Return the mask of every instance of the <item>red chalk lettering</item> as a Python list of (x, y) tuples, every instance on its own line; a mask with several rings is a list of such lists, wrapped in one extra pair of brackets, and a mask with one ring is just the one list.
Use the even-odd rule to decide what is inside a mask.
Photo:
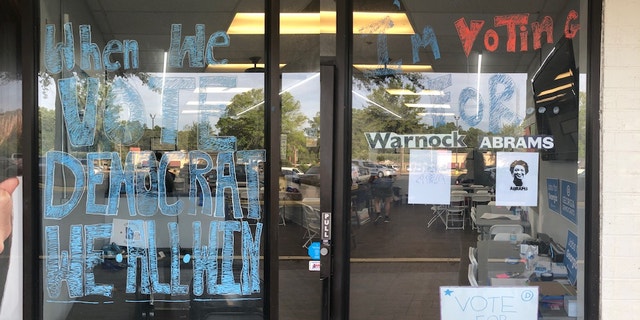
[(484, 40), (484, 44), (487, 51), (493, 52), (497, 50), (499, 43), (499, 37), (496, 31), (492, 29), (489, 29), (485, 34)]
[(547, 33), (546, 34), (546, 43), (553, 44), (553, 20), (550, 16), (545, 16), (541, 22), (532, 22), (531, 27), (533, 34), (533, 50), (537, 50), (541, 48), (541, 37), (543, 32)]
[(479, 33), (485, 22), (486, 21), (480, 20), (471, 20), (470, 27), (468, 27), (464, 18), (460, 18), (454, 23), (459, 37), (462, 43), (464, 52), (468, 58), (476, 38)]
[(566, 19), (564, 31), (565, 37), (571, 39), (575, 37), (577, 33), (580, 28), (580, 24), (571, 24), (571, 22), (578, 19), (578, 14), (575, 10), (571, 10), (568, 14)]
[(507, 43), (507, 52), (515, 52), (516, 44), (516, 26), (524, 25), (528, 25), (528, 18), (529, 14), (516, 14), (512, 15), (496, 16), (494, 19), (494, 27), (506, 26), (508, 38)]

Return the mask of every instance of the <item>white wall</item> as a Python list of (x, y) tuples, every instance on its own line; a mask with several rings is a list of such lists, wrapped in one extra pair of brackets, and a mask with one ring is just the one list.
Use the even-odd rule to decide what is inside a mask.
[(640, 120), (640, 65), (640, 21), (636, 16), (640, 8), (640, 0), (603, 0), (602, 82), (601, 87), (602, 100), (601, 173), (601, 228), (602, 234), (601, 253), (601, 319), (635, 319), (640, 313), (640, 253), (640, 188), (637, 183), (640, 179)]

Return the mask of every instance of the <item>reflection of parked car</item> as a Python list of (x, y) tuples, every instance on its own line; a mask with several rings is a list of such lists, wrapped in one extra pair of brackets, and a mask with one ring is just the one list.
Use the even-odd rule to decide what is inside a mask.
[(320, 186), (320, 166), (311, 166), (304, 174), (300, 175), (300, 184), (310, 185), (315, 186)]
[(371, 175), (377, 175), (381, 177), (382, 177), (384, 173), (379, 173), (379, 169), (377, 165), (374, 163), (369, 161), (363, 160), (352, 160), (352, 164), (354, 164), (368, 169)]
[(368, 169), (354, 164), (352, 164), (351, 169), (352, 182), (359, 183), (357, 184), (367, 183), (371, 175)]
[(479, 184), (491, 187), (495, 186), (495, 180), (496, 174), (495, 167), (487, 167), (482, 173), (479, 181), (475, 181), (473, 177), (468, 177), (467, 174), (462, 174), (457, 177), (455, 184), (466, 185)]
[(385, 176), (395, 176), (395, 170), (393, 170), (393, 169), (383, 165), (376, 165), (378, 169), (378, 176), (382, 177)]
[(284, 175), (286, 180), (295, 183), (300, 183), (300, 175), (304, 173), (303, 172), (297, 168), (291, 167), (282, 167), (281, 170), (282, 175)]

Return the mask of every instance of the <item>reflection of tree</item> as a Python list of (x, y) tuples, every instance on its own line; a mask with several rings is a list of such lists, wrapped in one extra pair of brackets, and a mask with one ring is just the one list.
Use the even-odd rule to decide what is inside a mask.
[[(216, 127), (219, 131), (218, 134), (222, 136), (236, 136), (238, 150), (264, 149), (264, 114), (263, 91), (260, 89), (254, 89), (234, 96), (230, 105), (228, 105), (224, 116), (217, 122)], [(291, 163), (297, 157), (308, 154), (306, 146), (306, 138), (302, 129), (303, 124), (307, 121), (306, 116), (300, 111), (301, 105), (290, 93), (286, 92), (281, 95), (282, 104), (282, 132), (286, 137), (286, 152), (287, 158)]]
[(421, 118), (418, 114), (422, 109), (406, 107), (406, 103), (417, 103), (420, 98), (416, 95), (390, 95), (386, 89), (407, 89), (413, 91), (419, 91), (419, 77), (414, 74), (391, 76), (383, 80), (376, 78), (367, 78), (358, 80), (357, 86), (371, 90), (367, 98), (371, 101), (365, 102), (365, 109), (359, 110), (354, 108), (352, 114), (353, 123), (352, 130), (352, 158), (368, 158), (369, 149), (364, 132), (394, 132), (398, 134), (421, 133), (427, 133), (427, 126), (421, 123)]

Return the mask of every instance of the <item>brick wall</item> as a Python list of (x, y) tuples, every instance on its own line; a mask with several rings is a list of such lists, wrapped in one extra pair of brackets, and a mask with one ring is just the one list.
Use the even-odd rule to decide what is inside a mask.
[(604, 0), (603, 7), (602, 92), (602, 142), (601, 156), (602, 170), (601, 200), (602, 232), (601, 304), (602, 319), (635, 319), (640, 313), (640, 255), (640, 165), (640, 93), (640, 31), (640, 21), (637, 17), (640, 7), (640, 0)]

